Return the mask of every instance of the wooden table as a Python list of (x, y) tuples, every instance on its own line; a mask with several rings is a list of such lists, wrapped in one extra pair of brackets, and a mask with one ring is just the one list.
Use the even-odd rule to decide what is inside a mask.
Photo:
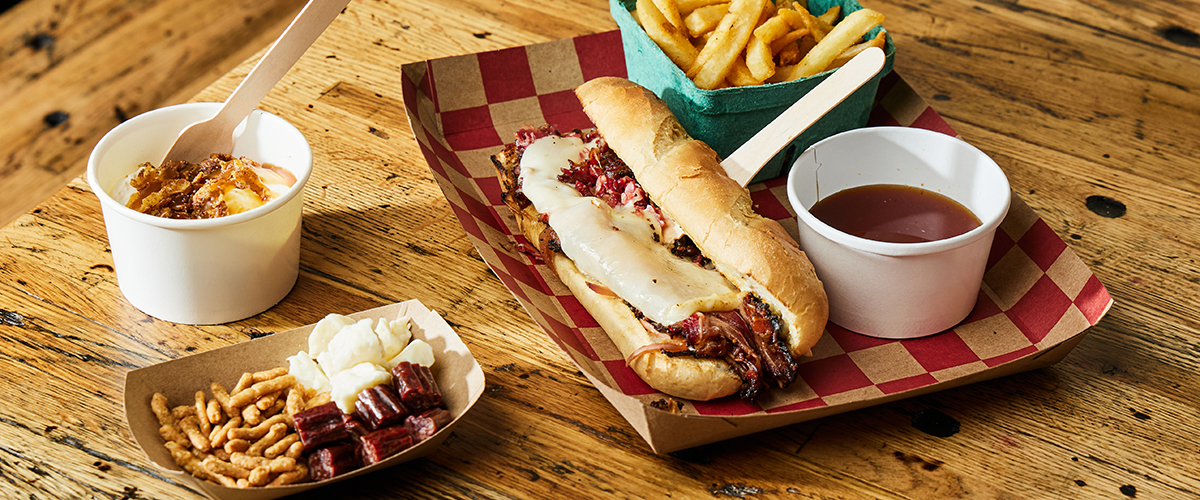
[[(315, 322), (329, 312), (351, 312), (417, 297), (451, 321), (485, 369), (488, 386), (481, 400), (440, 450), (428, 458), (340, 484), (336, 493), (351, 498), (450, 497), (498, 498), (628, 497), (933, 498), (941, 497), (1194, 498), (1200, 495), (1199, 407), (1200, 275), (1197, 271), (1200, 115), (1200, 14), (1168, 2), (1058, 1), (1023, 3), (964, 1), (928, 3), (872, 0), (897, 44), (896, 70), (968, 140), (994, 157), (1009, 175), (1014, 189), (1098, 275), (1117, 303), (1063, 362), (1047, 368), (657, 457), (526, 314), (474, 251), (428, 171), (406, 122), (400, 90), (400, 64), (615, 29), (604, 2), (418, 2), (356, 0), (260, 106), (298, 125), (313, 145), (317, 169), (306, 190), (301, 278), (284, 302), (257, 317), (222, 326), (194, 327), (153, 320), (127, 303), (118, 290), (97, 199), (79, 178), (0, 232), (0, 492), (4, 498), (195, 498), (198, 494), (165, 481), (138, 450), (122, 420), (122, 377), (132, 369)], [(933, 407), (961, 422), (960, 433), (940, 439), (912, 427), (912, 415)], [(196, 96), (199, 101), (221, 101), (250, 68), (251, 59)], [(1118, 217), (1097, 207), (1117, 202), (1125, 209)], [(304, 497), (319, 498), (335, 492), (318, 489)]]

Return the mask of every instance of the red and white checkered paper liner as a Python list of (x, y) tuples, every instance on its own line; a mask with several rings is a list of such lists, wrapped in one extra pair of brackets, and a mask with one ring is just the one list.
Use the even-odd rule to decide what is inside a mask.
[[(627, 76), (619, 32), (615, 31), (515, 48), (403, 65), (403, 96), (412, 129), (429, 166), (471, 242), (500, 279), (550, 337), (590, 377), (646, 404), (664, 398), (626, 367), (624, 359), (592, 317), (544, 264), (515, 249), (517, 243), (528, 244), (500, 197), (501, 187), (490, 159), (522, 126), (552, 123), (564, 130), (592, 127), (572, 90), (587, 80), (602, 76)], [(709, 402), (686, 402), (683, 414), (726, 417), (795, 412), (880, 399), (893, 400), (895, 394), (977, 374), (1046, 351), (1081, 334), (1104, 315), (1113, 302), (1105, 287), (1043, 220), (1014, 194), (1010, 211), (995, 238), (977, 305), (968, 318), (951, 330), (916, 340), (885, 340), (860, 335), (830, 324), (810, 357), (801, 360), (797, 382), (753, 403), (731, 397)], [(882, 81), (868, 126), (893, 125), (917, 127), (957, 135), (894, 71)], [(759, 214), (779, 220), (795, 239), (797, 221), (786, 198), (785, 177), (748, 186)]]

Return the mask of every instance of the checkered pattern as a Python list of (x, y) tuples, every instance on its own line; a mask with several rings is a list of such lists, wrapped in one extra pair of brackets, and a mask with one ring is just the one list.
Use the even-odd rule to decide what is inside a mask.
[[(522, 47), (403, 65), (403, 94), (411, 126), (430, 168), (474, 247), (545, 332), (580, 368), (606, 384), (645, 402), (663, 398), (626, 367), (620, 353), (582, 306), (544, 264), (519, 251), (527, 242), (499, 197), (500, 189), (490, 158), (521, 126), (551, 123), (562, 129), (591, 127), (571, 89), (594, 77), (626, 75), (619, 32), (614, 31)], [(921, 339), (897, 341), (865, 337), (829, 323), (826, 334), (800, 366), (799, 379), (792, 386), (751, 403), (731, 397), (714, 402), (688, 402), (685, 413), (726, 416), (799, 411), (888, 396), (971, 375), (1047, 350), (1081, 334), (1103, 316), (1113, 302), (1105, 288), (1044, 221), (1014, 194), (1010, 212), (996, 236), (978, 302), (970, 316), (951, 330)], [(890, 125), (917, 127), (957, 135), (894, 71), (881, 84), (869, 126)], [(795, 238), (797, 221), (787, 201), (784, 177), (748, 187), (760, 214), (779, 220)]]

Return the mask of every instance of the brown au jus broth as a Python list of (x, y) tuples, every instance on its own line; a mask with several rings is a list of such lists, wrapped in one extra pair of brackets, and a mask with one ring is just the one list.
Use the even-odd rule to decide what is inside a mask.
[(848, 234), (877, 241), (899, 243), (914, 243), (940, 240), (963, 234), (981, 225), (980, 220), (967, 208), (945, 195), (921, 188), (894, 184), (878, 184), (855, 187), (843, 190), (821, 199), (808, 210), (813, 216), (830, 226)]

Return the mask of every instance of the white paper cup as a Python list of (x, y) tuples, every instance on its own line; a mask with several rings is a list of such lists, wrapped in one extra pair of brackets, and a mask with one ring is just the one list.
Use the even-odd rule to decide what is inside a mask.
[(91, 152), (87, 169), (88, 182), (100, 201), (120, 290), (135, 307), (156, 318), (184, 324), (218, 324), (242, 319), (261, 313), (281, 301), (295, 284), (298, 273), (303, 189), (312, 171), (312, 151), (300, 131), (279, 116), (256, 110), (236, 129), (233, 154), (285, 168), (295, 175), (297, 182), (281, 196), (260, 207), (242, 213), (211, 219), (177, 220), (147, 215), (126, 207), (112, 196), (119, 184), (143, 162), (158, 164), (181, 130), (189, 124), (215, 115), (221, 103), (190, 103), (156, 109), (129, 119), (108, 132)]
[[(968, 315), (976, 303), (995, 230), (1009, 209), (1011, 194), (1006, 175), (986, 154), (962, 140), (941, 133), (906, 127), (871, 127), (840, 133), (814, 144), (797, 159), (788, 175), (788, 198), (798, 216), (800, 242), (825, 286), (830, 306), (830, 320), (841, 327), (866, 335), (885, 338), (914, 338), (940, 332), (954, 326)], [(961, 235), (937, 241), (914, 243), (888, 243), (848, 235), (817, 219), (807, 211), (819, 200), (843, 189), (875, 184), (898, 184), (922, 188), (943, 194), (965, 206), (979, 218), (983, 225)]]

